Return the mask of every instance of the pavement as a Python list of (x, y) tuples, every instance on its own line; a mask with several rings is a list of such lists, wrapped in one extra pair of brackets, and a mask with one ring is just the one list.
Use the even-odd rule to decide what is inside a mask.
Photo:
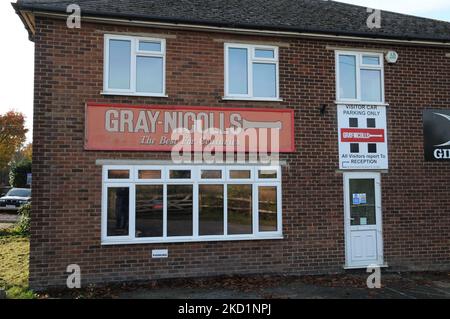
[[(418, 274), (398, 275), (391, 274), (382, 276), (382, 289), (371, 289), (362, 287), (358, 284), (353, 283), (345, 284), (340, 283), (334, 284), (331, 276), (312, 278), (306, 281), (301, 278), (293, 278), (287, 281), (281, 281), (277, 284), (266, 287), (251, 287), (211, 288), (164, 288), (151, 290), (145, 289), (119, 294), (118, 298), (147, 299), (166, 299), (170, 298), (181, 299), (450, 299), (450, 278), (449, 274), (444, 275), (433, 278), (426, 274)], [(352, 281), (360, 279), (364, 284), (367, 280), (366, 276), (352, 276)]]
[(8, 223), (0, 223), (0, 231), (3, 230), (4, 230), (12, 226), (12, 224)]
[(0, 212), (0, 223), (14, 223), (18, 221), (18, 217), (19, 218), (17, 213), (8, 213)]
[(86, 290), (67, 292), (68, 291), (50, 292), (46, 297), (55, 298), (77, 298), (81, 296), (85, 298), (146, 299), (251, 299), (450, 299), (450, 273), (383, 273), (381, 279), (381, 289), (367, 289), (367, 274), (362, 273), (319, 276), (266, 276), (232, 277), (193, 279), (182, 279), (155, 281), (144, 284), (124, 284), (116, 286), (100, 287), (91, 287)]
[(3, 230), (4, 230), (10, 227), (15, 223), (17, 222), (19, 217), (18, 217), (17, 213), (8, 213), (0, 212), (0, 231)]

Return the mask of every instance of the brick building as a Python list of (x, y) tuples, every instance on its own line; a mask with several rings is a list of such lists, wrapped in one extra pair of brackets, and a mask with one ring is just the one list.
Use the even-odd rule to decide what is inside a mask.
[[(30, 286), (36, 289), (66, 285), (67, 265), (80, 265), (82, 284), (232, 274), (286, 273), (293, 274), (334, 273), (375, 264), (394, 270), (450, 270), (450, 167), (444, 157), (450, 146), (443, 144), (434, 162), (425, 158), (423, 112), (434, 109), (435, 124), (445, 136), (450, 130), (444, 115), (450, 110), (450, 23), (381, 11), (381, 28), (376, 28), (377, 18), (364, 8), (330, 1), (259, 0), (245, 1), (160, 1), (77, 1), (81, 9), (81, 28), (69, 28), (77, 19), (68, 18), (67, 8), (73, 1), (19, 0), (14, 6), (35, 44), (33, 199), (30, 270)], [(190, 128), (196, 118), (215, 126), (268, 129), (280, 136), (279, 162), (215, 163), (173, 163), (169, 134), (178, 126)], [(253, 154), (249, 148), (235, 152)]]

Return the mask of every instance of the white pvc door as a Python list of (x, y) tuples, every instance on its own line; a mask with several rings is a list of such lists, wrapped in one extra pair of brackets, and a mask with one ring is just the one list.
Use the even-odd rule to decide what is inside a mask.
[(382, 218), (380, 177), (380, 173), (344, 173), (345, 215), (346, 249), (346, 268), (364, 268), (370, 265), (377, 265), (381, 266), (383, 262)]

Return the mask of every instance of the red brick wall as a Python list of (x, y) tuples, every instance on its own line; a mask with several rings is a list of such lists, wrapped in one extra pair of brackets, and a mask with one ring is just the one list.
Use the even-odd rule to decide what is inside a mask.
[[(395, 269), (450, 269), (450, 165), (446, 163), (427, 163), (423, 161), (422, 112), (424, 108), (450, 107), (450, 59), (445, 57), (446, 50), (394, 45), (371, 45), (291, 38), (273, 38), (112, 26), (83, 23), (82, 29), (66, 29), (64, 21), (36, 18), (35, 103), (34, 110), (33, 210), (32, 214), (30, 283), (33, 288), (65, 285), (67, 264), (81, 265), (82, 284), (176, 277), (260, 273), (311, 273), (342, 272), (345, 260), (342, 174), (337, 173), (338, 160), (334, 51), (325, 49), (327, 45), (394, 49), (401, 55), (398, 64), (386, 66), (385, 74), (386, 100), (389, 104), (388, 115), (390, 162), (389, 172), (382, 175), (385, 260)], [(101, 102), (236, 107), (267, 107), (295, 109), (295, 129), (297, 153), (282, 155), (288, 164), (283, 169), (283, 224), (284, 240), (111, 246), (100, 246), (102, 168), (95, 165), (96, 159), (169, 159), (168, 153), (120, 152), (84, 152), (84, 106), (87, 101)], [(101, 96), (103, 77), (103, 33), (120, 31), (176, 34), (176, 39), (167, 39), (167, 98)], [(260, 40), (289, 43), (289, 47), (280, 47), (280, 92), (283, 102), (261, 102), (223, 101), (223, 43), (213, 40), (226, 38), (237, 40)], [(152, 261), (151, 249), (169, 248), (170, 258)], [(329, 105), (325, 116), (321, 116), (319, 109), (322, 104)]]

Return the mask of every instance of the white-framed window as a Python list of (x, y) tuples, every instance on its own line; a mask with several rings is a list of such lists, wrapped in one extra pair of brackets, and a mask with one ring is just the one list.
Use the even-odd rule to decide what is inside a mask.
[(384, 67), (383, 54), (379, 53), (340, 51), (336, 51), (336, 86), (337, 102), (376, 103), (382, 104), (385, 102), (384, 93)]
[(262, 45), (253, 45), (225, 43), (225, 95), (224, 99), (241, 99), (264, 100), (279, 100), (279, 60), (278, 47)]
[(282, 206), (281, 173), (280, 167), (254, 166), (184, 166), (104, 165), (103, 170), (102, 203), (102, 244), (121, 244), (244, 240), (275, 239), (282, 238)]
[(104, 83), (103, 94), (126, 95), (152, 96), (161, 97), (165, 97), (165, 58), (166, 46), (165, 39), (138, 37), (118, 35), (104, 35)]

